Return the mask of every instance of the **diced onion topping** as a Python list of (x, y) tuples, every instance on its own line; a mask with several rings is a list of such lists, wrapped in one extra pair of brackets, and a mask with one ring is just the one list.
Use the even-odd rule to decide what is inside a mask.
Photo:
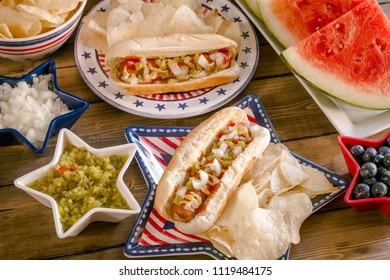
[(221, 166), (218, 160), (215, 158), (213, 162), (210, 164), (210, 168), (214, 171), (216, 176), (219, 176), (221, 172)]
[(182, 186), (180, 187), (179, 187), (175, 194), (177, 196), (183, 198), (185, 196), (187, 189), (187, 187), (186, 186)]
[(199, 171), (200, 179), (200, 180), (194, 178), (192, 183), (194, 188), (195, 189), (200, 190), (198, 189), (204, 188), (207, 184), (209, 175), (204, 171), (202, 170)]
[(173, 62), (168, 65), (170, 69), (174, 75), (180, 75), (181, 73), (181, 69), (177, 63), (173, 61)]
[(204, 55), (202, 55), (204, 54), (200, 55), (198, 61), (196, 62), (204, 68), (207, 68), (214, 65), (214, 63), (210, 63)]

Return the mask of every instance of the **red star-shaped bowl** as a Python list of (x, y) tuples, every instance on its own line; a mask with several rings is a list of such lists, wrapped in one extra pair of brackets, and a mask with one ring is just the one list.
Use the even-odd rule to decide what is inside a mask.
[(376, 140), (357, 138), (346, 136), (339, 135), (337, 139), (340, 146), (346, 163), (350, 174), (353, 177), (349, 187), (346, 192), (344, 197), (344, 201), (350, 205), (358, 211), (366, 211), (377, 210), (381, 211), (390, 216), (390, 198), (388, 192), (387, 196), (379, 197), (362, 198), (358, 199), (354, 197), (353, 191), (356, 184), (359, 183), (360, 177), (360, 167), (358, 163), (350, 152), (349, 149), (353, 146), (360, 144), (365, 148), (372, 147), (378, 149), (386, 143), (386, 139), (390, 136), (390, 131), (383, 136)]

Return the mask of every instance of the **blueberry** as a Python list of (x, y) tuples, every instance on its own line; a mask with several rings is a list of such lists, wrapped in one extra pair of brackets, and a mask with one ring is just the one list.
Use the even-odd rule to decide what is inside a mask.
[(385, 155), (385, 154), (390, 152), (390, 147), (386, 146), (382, 146), (378, 149), (378, 153), (381, 154)]
[(371, 186), (377, 182), (378, 180), (374, 177), (370, 177), (372, 178), (368, 178), (364, 179), (363, 183), (367, 184), (367, 185)]
[(376, 182), (371, 188), (371, 190), (373, 197), (378, 197), (385, 196), (387, 193), (388, 189), (387, 185), (382, 182)]
[(382, 175), (386, 172), (390, 171), (389, 170), (389, 169), (382, 165), (378, 166), (377, 170), (377, 174)]
[(382, 175), (381, 173), (380, 181), (384, 183), (385, 184), (390, 187), (390, 171), (385, 171)]
[(383, 160), (384, 156), (383, 154), (377, 154), (374, 158), (372, 162), (378, 166), (382, 165), (383, 164)]
[(390, 153), (386, 153), (384, 156), (383, 161), (383, 165), (388, 168), (390, 168)]
[(367, 148), (364, 152), (362, 156), (362, 160), (365, 162), (369, 162), (373, 161), (373, 160), (378, 153), (376, 149), (371, 147)]
[(355, 159), (359, 159), (363, 154), (365, 150), (363, 146), (361, 145), (354, 145), (356, 146), (352, 146), (349, 150), (352, 155)]
[(362, 165), (360, 171), (360, 176), (364, 179), (375, 177), (377, 173), (377, 167), (374, 163), (370, 162), (367, 162)]
[(355, 196), (355, 197), (359, 199), (362, 198), (366, 198), (370, 197), (370, 189), (369, 185), (368, 185), (364, 183), (360, 183), (356, 185), (355, 186), (353, 191)]

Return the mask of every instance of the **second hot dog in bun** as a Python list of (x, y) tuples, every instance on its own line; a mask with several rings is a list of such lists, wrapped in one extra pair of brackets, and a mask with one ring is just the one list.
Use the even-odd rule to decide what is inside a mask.
[(269, 130), (258, 125), (250, 125), (246, 113), (237, 107), (230, 107), (216, 113), (192, 130), (179, 145), (164, 172), (157, 186), (154, 207), (166, 219), (174, 222), (176, 227), (184, 232), (195, 234), (200, 234), (212, 226), (223, 210), (229, 198), (236, 189), (245, 173), (250, 169), (254, 162), (266, 148), (271, 140)]
[(118, 43), (111, 48), (106, 55), (106, 63), (110, 70), (109, 76), (113, 87), (125, 93), (137, 95), (145, 95), (172, 92), (183, 92), (215, 86), (233, 81), (239, 76), (239, 68), (235, 60), (237, 53), (237, 44), (232, 40), (219, 34), (173, 34), (168, 36), (136, 38)]

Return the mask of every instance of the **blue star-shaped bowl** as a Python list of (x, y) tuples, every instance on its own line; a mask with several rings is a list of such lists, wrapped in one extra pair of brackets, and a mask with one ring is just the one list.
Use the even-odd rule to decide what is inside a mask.
[(89, 103), (85, 100), (63, 91), (58, 86), (57, 81), (56, 66), (54, 60), (48, 60), (27, 74), (19, 78), (0, 76), (0, 84), (7, 83), (13, 87), (17, 85), (18, 82), (23, 81), (27, 82), (28, 84), (32, 84), (32, 77), (51, 73), (52, 77), (52, 86), (51, 90), (57, 94), (61, 101), (65, 103), (72, 111), (68, 113), (58, 116), (51, 121), (48, 128), (44, 142), (39, 146), (32, 143), (21, 133), (17, 130), (13, 128), (6, 128), (0, 129), (0, 146), (7, 146), (17, 144), (25, 144), (35, 152), (42, 154), (45, 150), (50, 137), (57, 134), (62, 128), (66, 128), (70, 129), (79, 118), (89, 107)]
[[(48, 164), (40, 168), (20, 177), (14, 181), (15, 186), (23, 190), (27, 193), (46, 206), (52, 208), (57, 236), (63, 238), (77, 235), (92, 222), (96, 221), (113, 222), (117, 222), (129, 216), (140, 212), (140, 207), (138, 203), (123, 180), (123, 176), (135, 155), (137, 148), (136, 144), (129, 143), (121, 145), (97, 149), (90, 146), (80, 138), (67, 129), (62, 129), (59, 134), (56, 149), (52, 161)], [(28, 187), (31, 183), (46, 175), (48, 171), (56, 166), (60, 159), (64, 151), (66, 144), (70, 144), (76, 147), (80, 148), (84, 147), (91, 153), (97, 156), (127, 155), (127, 159), (117, 177), (116, 182), (116, 186), (127, 203), (130, 209), (124, 209), (97, 207), (90, 210), (66, 231), (63, 230), (58, 209), (58, 205), (54, 198), (44, 193)]]

